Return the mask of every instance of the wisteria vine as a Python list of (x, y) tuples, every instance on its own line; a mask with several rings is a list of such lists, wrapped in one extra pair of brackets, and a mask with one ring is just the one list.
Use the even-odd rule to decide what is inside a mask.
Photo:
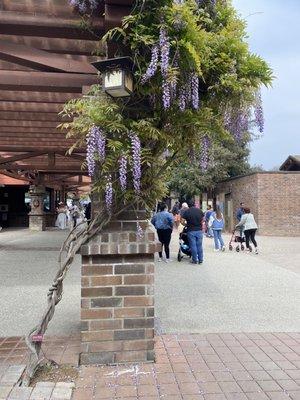
[(96, 161), (95, 156), (97, 156), (100, 162), (103, 162), (105, 158), (105, 152), (106, 138), (102, 130), (98, 126), (93, 126), (90, 131), (87, 137), (87, 151), (86, 158), (89, 176), (93, 177), (95, 174), (96, 165)]
[(131, 132), (130, 135), (131, 144), (132, 150), (132, 166), (133, 184), (135, 192), (138, 194), (140, 193), (141, 185), (141, 143), (139, 138), (135, 133)]

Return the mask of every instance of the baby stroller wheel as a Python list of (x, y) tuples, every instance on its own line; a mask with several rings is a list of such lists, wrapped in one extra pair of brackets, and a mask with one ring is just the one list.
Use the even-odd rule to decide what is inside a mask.
[(233, 250), (233, 246), (230, 244), (229, 246), (229, 250), (232, 251)]
[(239, 246), (236, 247), (236, 252), (239, 252), (240, 250)]
[(179, 250), (177, 258), (178, 262), (182, 262), (181, 261), (183, 257), (181, 254), (181, 253)]
[(241, 245), (241, 249), (243, 252), (245, 248), (244, 245)]

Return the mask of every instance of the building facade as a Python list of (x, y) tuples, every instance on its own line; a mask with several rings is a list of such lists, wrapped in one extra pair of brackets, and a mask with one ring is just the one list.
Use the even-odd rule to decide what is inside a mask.
[(277, 172), (260, 172), (229, 179), (218, 184), (215, 190), (214, 195), (215, 200), (223, 209), (226, 222), (226, 230), (232, 231), (237, 221), (235, 215), (240, 203), (243, 202), (245, 206), (249, 207), (256, 218), (259, 228), (259, 234), (263, 235), (284, 236), (300, 236), (300, 172), (294, 171), (279, 171)]

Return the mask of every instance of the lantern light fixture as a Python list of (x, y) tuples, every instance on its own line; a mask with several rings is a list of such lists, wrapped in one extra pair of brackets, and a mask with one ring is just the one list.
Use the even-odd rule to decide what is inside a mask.
[(132, 94), (133, 90), (133, 64), (132, 60), (128, 57), (119, 57), (121, 58), (116, 58), (98, 61), (91, 63), (95, 68), (102, 73), (102, 85), (103, 89), (106, 93), (112, 97), (117, 98), (124, 97), (128, 97)]

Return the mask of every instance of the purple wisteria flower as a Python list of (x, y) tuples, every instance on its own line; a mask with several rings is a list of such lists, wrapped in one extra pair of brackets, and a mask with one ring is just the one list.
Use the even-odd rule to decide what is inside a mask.
[(159, 39), (161, 58), (161, 69), (163, 77), (166, 77), (168, 72), (169, 65), (170, 59), (169, 61), (170, 53), (170, 44), (168, 36), (166, 31), (165, 28), (161, 28), (160, 31), (160, 35)]
[(133, 183), (134, 189), (137, 194), (141, 193), (140, 192), (141, 184), (141, 145), (139, 137), (134, 133), (132, 132), (131, 131), (130, 136), (132, 151), (132, 165)]
[(119, 160), (119, 179), (122, 192), (123, 191), (125, 191), (127, 186), (127, 157), (124, 155), (122, 155)]
[(159, 51), (159, 47), (156, 45), (154, 46), (153, 47), (151, 53), (151, 60), (149, 65), (145, 73), (142, 78), (141, 83), (144, 84), (152, 77), (154, 76), (157, 70), (158, 66)]
[(258, 92), (256, 98), (256, 103), (254, 108), (255, 122), (258, 128), (260, 133), (263, 133), (264, 131), (264, 115), (262, 101), (261, 94), (262, 93)]
[(186, 109), (187, 105), (187, 99), (185, 87), (181, 87), (179, 91), (179, 108), (182, 112)]
[(195, 110), (199, 109), (199, 78), (196, 73), (193, 73), (191, 77), (191, 94), (192, 106)]
[(202, 172), (206, 172), (208, 168), (209, 162), (209, 150), (211, 143), (209, 138), (207, 135), (203, 137), (202, 142), (201, 152), (200, 159), (200, 165)]
[(164, 79), (162, 85), (163, 95), (162, 93), (163, 99), (163, 105), (164, 109), (169, 109), (171, 105), (171, 91), (169, 83), (165, 80)]
[(98, 155), (100, 161), (103, 162), (105, 158), (105, 147), (106, 139), (102, 130), (98, 126), (93, 126), (90, 130), (87, 139), (87, 153), (86, 158), (88, 169), (89, 176), (93, 177), (95, 173), (96, 165), (95, 156)]
[(112, 179), (111, 175), (108, 175), (105, 190), (105, 199), (106, 207), (108, 212), (111, 213), (112, 209), (113, 199), (113, 194)]
[(137, 222), (137, 237), (138, 239), (142, 239), (144, 236), (144, 231), (138, 221)]

